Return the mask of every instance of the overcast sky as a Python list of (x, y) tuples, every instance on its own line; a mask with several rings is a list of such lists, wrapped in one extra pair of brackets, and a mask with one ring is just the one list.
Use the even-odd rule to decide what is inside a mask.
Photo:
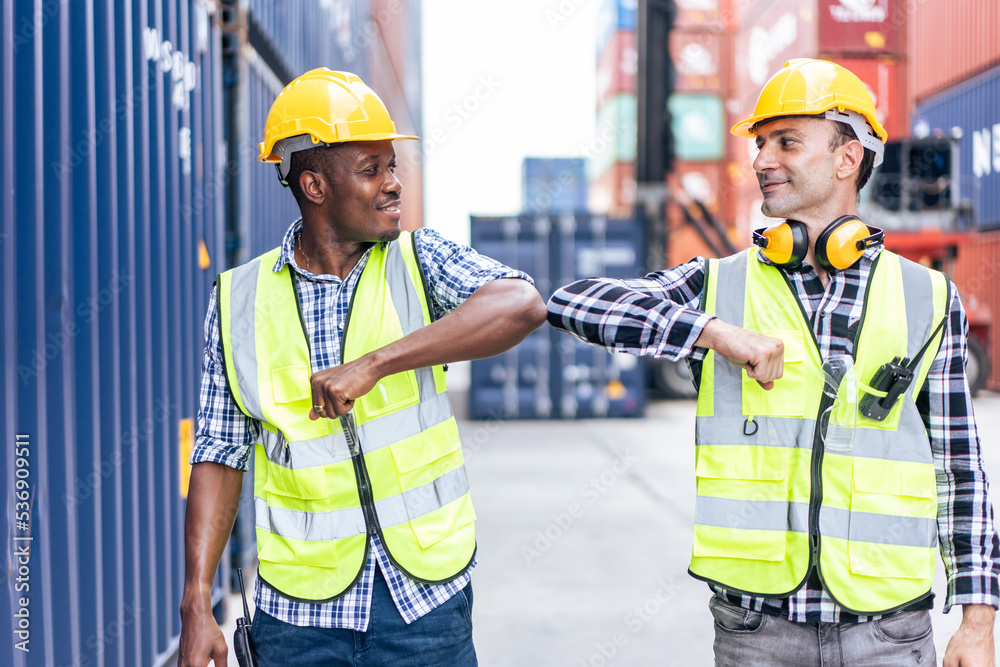
[(508, 0), (499, 4), (451, 0), (423, 0), (423, 145), (425, 153), (425, 224), (460, 242), (468, 242), (469, 214), (516, 214), (521, 206), (521, 162), (524, 156), (579, 157), (593, 137), (595, 121), (595, 65), (596, 16), (602, 0)]

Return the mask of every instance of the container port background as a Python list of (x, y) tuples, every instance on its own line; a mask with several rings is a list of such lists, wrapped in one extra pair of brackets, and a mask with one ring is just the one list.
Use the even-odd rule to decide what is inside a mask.
[[(322, 0), (314, 3), (267, 0), (3, 0), (0, 4), (0, 133), (3, 370), (0, 534), (6, 536), (0, 614), (11, 626), (0, 634), (0, 665), (163, 665), (176, 659), (183, 571), (183, 513), (200, 378), (203, 318), (214, 275), (273, 247), (297, 212), (292, 199), (255, 157), (266, 112), (285, 82), (317, 65), (356, 72), (381, 95), (401, 131), (422, 135), (422, 142), (397, 142), (407, 229), (428, 225), (532, 272), (543, 295), (564, 281), (590, 273), (635, 275), (731, 244), (740, 248), (761, 219), (748, 142), (728, 136), (728, 127), (747, 114), (767, 77), (791, 57), (827, 57), (854, 69), (870, 87), (893, 139), (939, 139), (953, 146), (948, 196), (960, 212), (950, 228), (903, 226), (889, 234), (912, 256), (947, 270), (977, 314), (976, 334), (994, 360), (1000, 352), (1000, 289), (1000, 6), (993, 0), (869, 0), (675, 0), (669, 39), (657, 45), (670, 61), (670, 96), (659, 119), (673, 129), (672, 165), (655, 184), (664, 201), (646, 211), (650, 183), (637, 183), (637, 161), (642, 155), (639, 0), (552, 0), (473, 9), (469, 3), (404, 0)], [(649, 366), (569, 344), (544, 328), (507, 356), (454, 368), (452, 384), (470, 396), (464, 434), (492, 433), (491, 420), (530, 419), (554, 441), (575, 427), (538, 420), (627, 416), (625, 432), (638, 431), (649, 408)], [(252, 497), (248, 483), (236, 529), (216, 582), (217, 616), (232, 618), (233, 567), (254, 568)], [(522, 171), (523, 157), (567, 159), (549, 173)], [(984, 389), (1000, 391), (1000, 364), (994, 364)], [(504, 577), (503, 562), (495, 562), (479, 576)], [(476, 455), (502, 469), (506, 460), (494, 453)], [(503, 621), (477, 605), (477, 620)], [(995, 435), (984, 431), (984, 450), (996, 447)], [(30, 636), (30, 654), (16, 647)], [(671, 545), (682, 557), (690, 544)]]

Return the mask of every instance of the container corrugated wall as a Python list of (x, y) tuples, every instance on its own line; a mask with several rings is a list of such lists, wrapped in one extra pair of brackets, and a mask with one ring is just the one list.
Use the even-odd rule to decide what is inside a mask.
[[(181, 430), (195, 415), (202, 343), (201, 324), (213, 270), (198, 267), (201, 241), (215, 262), (223, 257), (221, 201), (212, 194), (219, 173), (221, 64), (217, 27), (203, 2), (21, 2), (3, 1), (3, 238), (4, 386), (2, 426), (5, 448), (0, 469), (6, 494), (0, 525), (9, 546), (4, 578), (21, 576), (27, 587), (17, 592), (6, 578), (0, 616), (13, 618), (27, 597), (29, 618), (24, 636), (0, 633), (0, 664), (148, 665), (171, 652), (179, 631), (178, 603), (182, 580), (182, 499), (179, 472)], [(13, 480), (16, 467), (28, 468), (30, 514), (21, 524)], [(13, 548), (31, 544), (28, 566), (20, 575)], [(19, 462), (12, 454), (17, 433), (26, 436), (28, 456)], [(13, 645), (26, 636), (30, 654)]]
[(976, 227), (991, 229), (1000, 227), (1000, 65), (927, 99), (918, 105), (914, 125), (922, 133), (927, 132), (932, 136), (940, 134), (951, 137), (956, 127), (961, 133), (961, 139), (958, 145), (960, 178), (957, 197), (971, 205)]
[[(470, 417), (474, 419), (516, 419), (638, 417), (644, 412), (647, 380), (644, 360), (630, 355), (613, 354), (546, 326), (531, 334), (521, 345), (500, 355), (471, 362)], [(560, 215), (516, 216), (505, 218), (472, 217), (471, 224), (471, 245), (479, 251), (531, 275), (542, 297), (547, 300), (555, 288), (591, 275), (625, 279), (644, 276), (648, 258), (643, 255), (647, 230), (643, 220), (607, 218), (590, 214), (566, 213)]]
[[(301, 70), (323, 65), (368, 76), (371, 48), (383, 49), (366, 0), (301, 5), (297, 3), (197, 0), (130, 2), (123, 0), (1, 0), (0, 5), (0, 107), (3, 154), (0, 190), (4, 383), (0, 427), (6, 442), (0, 468), (3, 503), (0, 526), (7, 543), (0, 614), (23, 624), (30, 654), (16, 648), (17, 634), (0, 633), (0, 664), (151, 665), (168, 662), (176, 652), (183, 570), (183, 483), (197, 409), (205, 311), (214, 274), (277, 244), (297, 211), (292, 196), (277, 183), (273, 168), (256, 163), (257, 146), (269, 106), (284, 83)], [(252, 513), (243, 512), (240, 548), (243, 564), (253, 557)], [(224, 558), (212, 600), (221, 601), (228, 591), (228, 559)], [(30, 558), (22, 574), (14, 549), (31, 544)], [(17, 620), (22, 596), (29, 602), (26, 621)], [(17, 474), (27, 475), (26, 490), (17, 487)]]
[(987, 312), (992, 316), (988, 345), (992, 362), (992, 373), (986, 385), (988, 389), (995, 391), (1000, 390), (1000, 325), (997, 318), (1000, 317), (1000, 290), (995, 289), (1000, 276), (1000, 231), (973, 234), (959, 246), (957, 259), (952, 277), (959, 289), (967, 312), (978, 311)]
[(909, 76), (911, 101), (919, 101), (1000, 62), (1000, 4), (995, 0), (922, 0), (914, 3), (907, 2), (909, 25), (908, 47), (910, 62)]

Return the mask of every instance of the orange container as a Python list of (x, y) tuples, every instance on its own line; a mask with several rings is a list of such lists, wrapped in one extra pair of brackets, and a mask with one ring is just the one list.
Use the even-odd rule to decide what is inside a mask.
[(909, 75), (910, 102), (919, 101), (975, 74), (1000, 63), (1000, 4), (995, 0), (922, 0), (913, 4), (908, 33), (908, 54), (911, 64)]
[(591, 211), (614, 216), (627, 217), (633, 215), (636, 198), (636, 168), (634, 162), (614, 162), (604, 173), (588, 184), (588, 205)]

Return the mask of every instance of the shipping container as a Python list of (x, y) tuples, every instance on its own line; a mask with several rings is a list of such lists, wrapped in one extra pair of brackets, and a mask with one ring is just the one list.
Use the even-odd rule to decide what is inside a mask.
[[(275, 245), (296, 214), (293, 197), (278, 184), (273, 168), (255, 162), (269, 104), (292, 75), (321, 64), (366, 75), (372, 49), (387, 52), (369, 17), (368, 0), (322, 4), (316, 8), (276, 2), (159, 1), (25, 2), (3, 0), (0, 11), (0, 113), (4, 115), (0, 247), (5, 262), (0, 301), (4, 315), (2, 432), (10, 445), (0, 463), (6, 511), (0, 521), (9, 546), (0, 613), (14, 619), (28, 603), (25, 633), (0, 633), (0, 665), (160, 665), (175, 659), (180, 628), (179, 605), (183, 584), (183, 514), (196, 422), (206, 308), (214, 274)], [(252, 513), (242, 512), (236, 532), (236, 563), (253, 566)], [(217, 616), (223, 618), (229, 586), (229, 559), (224, 557), (212, 596)], [(349, 34), (329, 39), (331, 24)], [(19, 565), (14, 550), (30, 544)], [(15, 592), (15, 578), (30, 586)], [(17, 501), (29, 506), (15, 515)]]
[(959, 173), (956, 196), (970, 207), (974, 224), (981, 229), (1000, 228), (1000, 65), (923, 101), (917, 107), (913, 127), (915, 137), (938, 136), (959, 138), (957, 163)]
[(598, 59), (596, 76), (597, 108), (599, 109), (614, 95), (625, 93), (635, 95), (637, 91), (636, 82), (638, 67), (637, 38), (636, 30), (616, 32)]
[(670, 36), (670, 52), (675, 70), (675, 80), (674, 91), (679, 92), (714, 92), (728, 95), (731, 84), (732, 61), (733, 57), (731, 49), (732, 35), (728, 33), (698, 32), (673, 30)]
[(586, 160), (582, 158), (534, 158), (528, 157), (522, 161), (522, 211), (529, 215), (571, 212), (586, 212), (587, 204)]
[(619, 217), (627, 217), (632, 215), (636, 201), (636, 166), (634, 162), (617, 162), (608, 167), (604, 173), (589, 183), (588, 208), (594, 212)]
[(634, 162), (636, 158), (637, 138), (637, 103), (636, 96), (631, 94), (619, 94), (609, 99), (598, 112), (596, 124), (596, 137), (591, 143), (588, 164), (588, 177), (593, 180), (603, 174), (614, 162)]
[(635, 31), (637, 26), (637, 20), (638, 0), (603, 0), (602, 4), (597, 16), (597, 23), (595, 53), (599, 59), (601, 53), (602, 54), (615, 33), (622, 31)]
[(681, 29), (692, 29), (717, 32), (726, 29), (731, 12), (729, 0), (675, 0), (676, 12), (673, 27)]
[(978, 334), (986, 339), (989, 357), (992, 361), (992, 371), (985, 386), (992, 391), (1000, 391), (1000, 327), (996, 319), (1000, 314), (1000, 292), (996, 286), (1000, 277), (1000, 231), (969, 234), (959, 246), (950, 276), (960, 291), (970, 323), (970, 338)]
[[(5, 508), (0, 524), (8, 549), (0, 614), (7, 620), (28, 613), (20, 634), (0, 632), (0, 664), (153, 665), (176, 650), (183, 569), (183, 452), (191, 447), (200, 373), (203, 319), (212, 278), (225, 261), (220, 183), (225, 179), (220, 28), (214, 10), (204, 2), (19, 3), (2, 2), (2, 94), (4, 159), (3, 236), (4, 388), (2, 426), (6, 454), (0, 461)], [(220, 585), (212, 598), (218, 603), (228, 589)], [(29, 508), (15, 515), (15, 502)]]
[(909, 135), (910, 128), (905, 90), (906, 83), (905, 62), (886, 57), (870, 58), (850, 58), (837, 56), (830, 59), (856, 74), (865, 85), (872, 97), (876, 111), (876, 116), (886, 129), (890, 141), (898, 140)]
[(879, 54), (899, 55), (904, 51), (906, 42), (906, 0), (871, 0), (867, 2), (858, 2), (850, 0), (818, 0), (818, 48), (820, 53), (841, 56), (865, 56)]
[[(646, 371), (643, 360), (627, 355), (611, 354), (599, 347), (589, 345), (550, 327), (542, 327), (518, 347), (493, 358), (471, 363), (470, 417), (474, 419), (501, 419), (633, 417), (641, 416), (645, 407)], [(471, 242), (475, 249), (532, 275), (543, 298), (548, 299), (555, 288), (585, 277), (637, 278), (645, 274), (645, 224), (637, 219), (620, 220), (585, 214), (495, 218), (472, 217)]]
[(677, 93), (670, 96), (668, 106), (671, 116), (671, 125), (674, 141), (674, 152), (677, 160), (705, 161), (722, 159), (725, 153), (728, 131), (725, 125), (725, 112), (722, 98), (717, 95), (697, 93)]
[(734, 81), (734, 94), (743, 112), (751, 111), (763, 86), (771, 76), (779, 70), (787, 60), (803, 57), (815, 57), (818, 45), (816, 27), (817, 9), (814, 1), (803, 3), (796, 0), (759, 0), (745, 4), (741, 10), (740, 31), (736, 39)]
[(922, 0), (918, 2), (906, 2), (908, 16), (909, 98), (911, 105), (992, 67), (1000, 64), (1000, 4), (994, 0)]

